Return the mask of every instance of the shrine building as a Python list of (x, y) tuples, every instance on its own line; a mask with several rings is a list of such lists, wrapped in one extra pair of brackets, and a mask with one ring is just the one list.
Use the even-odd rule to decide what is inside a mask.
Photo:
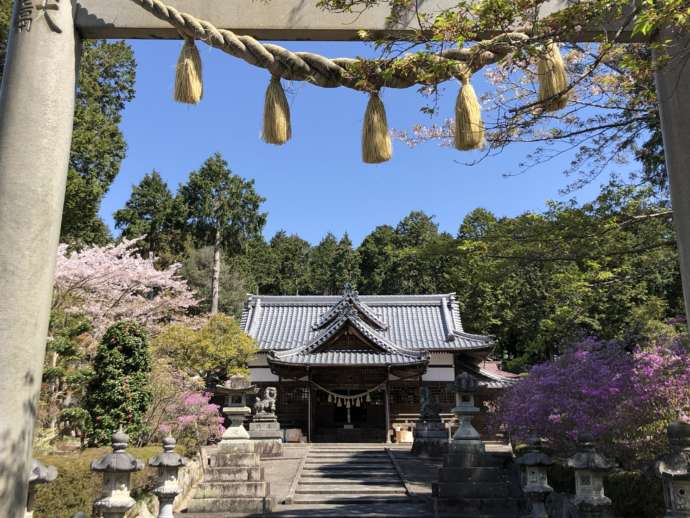
[[(389, 440), (394, 428), (410, 428), (419, 417), (419, 386), (428, 386), (438, 402), (443, 420), (452, 420), (451, 408), (455, 405), (455, 394), (449, 385), (459, 373), (466, 371), (478, 378), (481, 389), (476, 400), (481, 403), (494, 397), (513, 380), (486, 359), (495, 347), (491, 337), (464, 332), (455, 294), (419, 295), (361, 295), (347, 286), (342, 296), (248, 296), (241, 321), (242, 329), (257, 341), (259, 352), (250, 365), (252, 383), (259, 387), (275, 386), (278, 390), (277, 414), (283, 428), (300, 428), (310, 442), (376, 442)], [(474, 421), (480, 431), (484, 420), (483, 411)]]

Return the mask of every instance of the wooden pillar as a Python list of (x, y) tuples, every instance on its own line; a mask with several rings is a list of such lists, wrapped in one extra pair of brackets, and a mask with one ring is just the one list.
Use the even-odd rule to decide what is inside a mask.
[(309, 367), (307, 367), (307, 376), (308, 398), (308, 418), (307, 435), (307, 439), (310, 444), (311, 442), (312, 418), (312, 401), (310, 371)]
[(389, 387), (390, 369), (390, 365), (387, 370), (386, 377), (386, 381), (384, 389), (385, 418), (385, 427), (386, 443), (390, 443), (390, 419), (389, 396)]

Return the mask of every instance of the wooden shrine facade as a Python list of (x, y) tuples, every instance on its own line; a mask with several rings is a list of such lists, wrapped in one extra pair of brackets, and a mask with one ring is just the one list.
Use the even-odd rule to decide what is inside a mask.
[[(376, 442), (390, 440), (393, 428), (414, 426), (419, 417), (420, 386), (428, 386), (439, 405), (444, 420), (452, 421), (451, 409), (455, 404), (455, 395), (450, 384), (460, 372), (468, 371), (477, 377), (481, 385), (480, 402), (491, 398), (513, 381), (486, 359), (495, 346), (490, 337), (465, 333), (454, 294), (411, 296), (362, 296), (348, 287), (341, 296), (250, 296), (247, 300), (241, 323), (244, 330), (258, 342), (259, 353), (250, 366), (252, 383), (260, 387), (273, 386), (278, 388), (278, 416), (283, 428), (299, 428), (310, 441), (337, 442)], [(484, 416), (480, 415), (476, 420), (481, 430)]]

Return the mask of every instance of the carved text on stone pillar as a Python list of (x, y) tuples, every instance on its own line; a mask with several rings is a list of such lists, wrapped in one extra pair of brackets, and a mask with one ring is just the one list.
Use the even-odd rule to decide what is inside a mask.
[(32, 0), (21, 0), (18, 7), (15, 22), (15, 27), (18, 32), (30, 32), (33, 19), (33, 7)]
[(57, 33), (61, 33), (62, 31), (60, 27), (56, 23), (53, 19), (51, 15), (51, 11), (58, 11), (60, 6), (59, 5), (60, 0), (55, 0), (53, 3), (49, 0), (43, 0), (43, 3), (36, 6), (38, 10), (42, 11), (42, 14), (51, 30)]

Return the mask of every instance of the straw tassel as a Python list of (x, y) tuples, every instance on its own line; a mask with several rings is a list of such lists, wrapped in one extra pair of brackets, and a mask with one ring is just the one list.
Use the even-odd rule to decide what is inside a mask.
[(365, 163), (374, 164), (385, 162), (391, 159), (392, 155), (392, 145), (387, 123), (387, 119), (384, 105), (378, 93), (379, 92), (375, 92), (370, 95), (364, 118), (362, 140), (362, 158)]
[(174, 89), (174, 98), (177, 102), (191, 104), (198, 104), (203, 96), (202, 65), (200, 55), (193, 38), (185, 38), (185, 42), (181, 50), (176, 67), (176, 73)]
[(290, 110), (287, 98), (281, 83), (280, 77), (273, 75), (265, 94), (263, 122), (262, 139), (269, 144), (282, 145), (291, 139), (291, 129)]
[(568, 95), (564, 93), (568, 85), (568, 80), (564, 64), (559, 47), (556, 43), (548, 43), (545, 54), (538, 60), (537, 73), (539, 81), (539, 99), (543, 104), (543, 109), (548, 112), (560, 110), (567, 105)]
[(469, 150), (478, 149), (482, 147), (484, 143), (484, 126), (481, 116), (481, 108), (474, 89), (469, 80), (469, 75), (463, 75), (461, 78), (462, 85), (456, 101), (455, 112), (455, 121), (454, 144), (457, 150)]

